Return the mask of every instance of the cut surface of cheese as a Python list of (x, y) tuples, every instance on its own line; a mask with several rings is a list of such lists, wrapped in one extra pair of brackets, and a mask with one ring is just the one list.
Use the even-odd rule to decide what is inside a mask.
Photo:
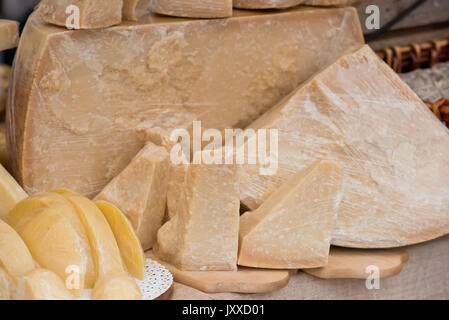
[(194, 271), (217, 270), (221, 271), (236, 270), (236, 265), (238, 245), (239, 211), (240, 204), (239, 200), (238, 169), (236, 165), (225, 165), (191, 164), (187, 171), (178, 212), (172, 219), (165, 223), (158, 233), (157, 244), (153, 249), (154, 253), (162, 260), (166, 261), (180, 269)]
[(193, 0), (154, 0), (151, 6), (151, 10), (157, 13), (171, 16), (199, 18), (223, 18), (232, 16), (232, 0), (205, 0), (201, 1)]
[(14, 207), (18, 203), (29, 196), (26, 193), (3, 166), (0, 163), (0, 219), (5, 220), (8, 214)]
[(20, 289), (18, 289), (20, 293), (16, 298), (22, 300), (74, 300), (75, 298), (67, 289), (63, 281), (56, 274), (49, 270), (41, 269), (35, 269), (20, 280)]
[(317, 159), (336, 160), (345, 170), (344, 195), (338, 215), (338, 223), (333, 235), (332, 243), (341, 246), (368, 248), (397, 247), (429, 240), (449, 232), (449, 182), (445, 174), (449, 168), (449, 132), (428, 109), (416, 95), (369, 47), (365, 46), (353, 53), (344, 56), (301, 86), (293, 94), (249, 126), (254, 129), (265, 128), (277, 128), (279, 133), (279, 147), (278, 172), (272, 176), (261, 176), (255, 166), (243, 165), (241, 183), (242, 200), (245, 205), (253, 209), (259, 205), (284, 181), (294, 173), (307, 167)]
[(352, 4), (357, 2), (359, 0), (305, 0), (304, 4), (306, 5), (317, 6), (347, 6), (352, 5)]
[(4, 269), (0, 265), (0, 301), (3, 300), (11, 300), (12, 295), (12, 291), (13, 281), (11, 278)]
[(76, 296), (80, 296), (85, 286), (85, 273), (87, 262), (86, 255), (81, 245), (81, 240), (77, 233), (70, 223), (68, 219), (57, 210), (52, 208), (43, 209), (25, 224), (19, 228), (15, 229), (23, 239), (30, 251), (33, 257), (41, 267), (45, 268), (54, 272), (65, 282), (71, 275), (69, 271), (72, 269), (76, 271), (76, 282), (78, 285), (71, 290)]
[[(45, 22), (56, 25), (66, 27), (70, 29), (92, 29), (109, 27), (121, 23), (122, 19), (123, 0), (42, 0), (39, 5), (37, 13)], [(76, 25), (77, 21), (80, 24)]]
[(4, 167), (8, 167), (8, 159), (6, 146), (6, 142), (5, 127), (4, 123), (0, 123), (0, 165), (3, 165)]
[(36, 265), (30, 252), (26, 245), (17, 232), (4, 221), (0, 220), (0, 267), (10, 276), (14, 278), (22, 277), (34, 269)]
[(1, 51), (13, 48), (17, 46), (19, 41), (19, 26), (18, 22), (10, 20), (0, 19), (0, 51)]
[(11, 103), (7, 108), (7, 137), (13, 174), (31, 195), (60, 187), (68, 187), (81, 194), (92, 197), (99, 193), (103, 187), (123, 170), (147, 142), (139, 137), (138, 128), (144, 125), (150, 128), (160, 127), (169, 131), (191, 124), (193, 119), (201, 120), (203, 128), (217, 128), (244, 127), (284, 97), (319, 69), (333, 61), (344, 52), (348, 52), (364, 43), (357, 12), (352, 8), (328, 9), (296, 8), (271, 14), (236, 10), (233, 17), (226, 20), (195, 20), (151, 15), (151, 22), (128, 23), (100, 30), (82, 30), (70, 31), (45, 24), (34, 15), (28, 19), (16, 57)]
[(111, 203), (104, 201), (97, 201), (95, 205), (100, 209), (107, 220), (113, 232), (119, 248), (124, 263), (129, 273), (134, 277), (143, 280), (144, 276), (145, 259), (143, 250), (139, 240), (131, 224), (123, 213)]
[(171, 163), (170, 166), (168, 186), (167, 193), (167, 208), (168, 218), (173, 218), (182, 207), (181, 198), (182, 191), (184, 186), (184, 181), (189, 164), (179, 163), (181, 164), (175, 164)]
[(169, 171), (169, 155), (165, 148), (148, 143), (135, 157), (126, 168), (105, 187), (95, 199), (98, 200), (105, 200), (117, 206), (128, 218), (131, 222), (140, 240), (144, 250), (151, 249), (156, 240), (157, 232), (163, 222), (166, 206), (166, 199)]
[(336, 223), (338, 210), (342, 196), (343, 171), (336, 163), (329, 161), (318, 161), (310, 167), (296, 174), (279, 188), (256, 210), (242, 215), (240, 221), (239, 257), (237, 264), (250, 267), (280, 269), (290, 269), (311, 268), (327, 265), (331, 238)]
[(150, 6), (153, 0), (124, 0), (123, 2), (122, 19), (125, 20), (134, 21), (138, 21), (139, 17), (144, 16), (144, 15), (149, 13), (150, 11)]
[(235, 8), (250, 9), (281, 9), (293, 7), (298, 5), (302, 3), (307, 0), (233, 0), (233, 5)]
[(11, 71), (11, 67), (7, 65), (0, 65), (0, 119), (1, 119), (6, 107), (7, 98), (8, 94), (9, 83)]
[(98, 282), (93, 290), (92, 289), (91, 298), (93, 300), (141, 300), (142, 296), (141, 292), (138, 286), (134, 280), (126, 276), (116, 276), (118, 277), (106, 278)]
[(97, 277), (97, 282), (101, 281), (107, 278), (124, 275), (125, 271), (118, 246), (113, 233), (106, 219), (98, 207), (90, 200), (81, 196), (74, 194), (64, 194), (64, 196), (73, 206), (77, 212), (86, 230), (89, 240), (92, 252), (92, 256), (95, 264)]
[[(96, 278), (96, 273), (93, 261), (91, 249), (86, 230), (77, 213), (71, 204), (62, 196), (54, 192), (50, 192), (33, 196), (26, 199), (17, 204), (9, 213), (6, 220), (14, 229), (19, 230), (44, 209), (50, 209), (66, 218), (77, 235), (80, 249), (83, 255), (83, 275), (85, 279), (85, 288), (93, 288)], [(46, 268), (54, 270), (48, 267)]]

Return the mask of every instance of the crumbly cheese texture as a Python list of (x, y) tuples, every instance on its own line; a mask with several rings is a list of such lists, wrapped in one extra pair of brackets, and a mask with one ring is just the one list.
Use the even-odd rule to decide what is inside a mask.
[(293, 7), (305, 2), (307, 0), (233, 0), (233, 5), (235, 8), (250, 9), (281, 9)]
[(170, 163), (169, 155), (165, 148), (148, 143), (137, 155), (126, 168), (105, 187), (95, 199), (98, 200), (105, 200), (117, 206), (130, 220), (140, 240), (144, 250), (151, 249), (156, 240), (157, 232), (162, 225), (165, 213)]
[(0, 119), (1, 119), (6, 107), (7, 98), (8, 94), (9, 83), (11, 70), (11, 67), (7, 65), (0, 65)]
[(278, 189), (255, 211), (244, 213), (240, 220), (240, 232), (238, 264), (249, 267), (279, 269), (295, 269), (319, 267), (327, 264), (328, 260), (331, 237), (336, 224), (338, 210), (342, 196), (343, 171), (337, 163), (329, 161), (319, 161), (310, 167), (296, 174)]
[(37, 14), (46, 22), (52, 24), (69, 28), (73, 28), (75, 23), (79, 22), (79, 25), (74, 27), (77, 29), (92, 29), (109, 27), (121, 23), (122, 19), (123, 0), (42, 0), (37, 10)]
[(1, 219), (5, 220), (8, 214), (14, 207), (17, 204), (22, 200), (28, 197), (26, 193), (16, 181), (4, 167), (0, 163), (0, 221)]
[(100, 30), (83, 30), (69, 31), (46, 24), (34, 16), (28, 20), (16, 58), (7, 133), (13, 173), (31, 194), (61, 187), (68, 187), (86, 196), (95, 196), (110, 181), (122, 171), (147, 142), (138, 132), (145, 126), (149, 129), (159, 127), (170, 132), (174, 128), (186, 127), (194, 119), (202, 120), (202, 127), (219, 129), (246, 126), (322, 67), (330, 63), (343, 53), (361, 46), (363, 39), (357, 14), (353, 8), (333, 9), (299, 8), (270, 14), (234, 10), (234, 17), (224, 20), (192, 20), (151, 16), (152, 22), (131, 23)]
[(205, 18), (223, 18), (232, 16), (232, 12), (233, 0), (205, 0), (201, 1), (193, 0), (153, 0), (151, 7), (151, 11), (161, 14), (180, 17)]
[(153, 250), (158, 257), (182, 270), (193, 271), (220, 270), (218, 271), (236, 270), (237, 253), (238, 249), (239, 211), (240, 204), (239, 200), (238, 169), (236, 165), (221, 165), (191, 164), (187, 170), (177, 213), (174, 217), (165, 224), (158, 232), (157, 243)]
[(256, 166), (245, 165), (242, 171), (241, 186), (243, 203), (254, 210), (284, 181), (294, 173), (307, 167), (317, 159), (332, 159), (341, 164), (345, 172), (344, 195), (339, 212), (337, 227), (333, 234), (332, 243), (341, 246), (368, 248), (397, 247), (429, 240), (449, 232), (449, 181), (445, 174), (449, 168), (449, 140), (448, 131), (428, 109), (416, 95), (369, 47), (365, 46), (353, 53), (344, 56), (300, 87), (290, 96), (250, 126), (255, 129), (262, 128), (277, 128), (279, 132), (279, 170), (275, 176), (260, 176)]
[(1, 51), (14, 48), (18, 45), (19, 39), (19, 26), (18, 22), (10, 20), (0, 19), (0, 51)]

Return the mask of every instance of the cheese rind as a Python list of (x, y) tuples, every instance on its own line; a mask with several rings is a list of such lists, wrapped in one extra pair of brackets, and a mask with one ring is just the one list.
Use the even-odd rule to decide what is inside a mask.
[(239, 205), (238, 169), (236, 165), (223, 165), (191, 164), (187, 170), (178, 210), (176, 215), (161, 227), (158, 233), (157, 244), (153, 249), (156, 256), (182, 270), (195, 271), (216, 270), (220, 271), (236, 270), (236, 264), (238, 247)]
[(233, 0), (233, 5), (235, 8), (250, 9), (283, 9), (293, 7), (298, 5), (302, 3), (307, 0)]
[(148, 143), (136, 156), (126, 168), (106, 186), (100, 194), (96, 196), (95, 200), (105, 200), (117, 206), (128, 218), (131, 222), (140, 240), (144, 250), (151, 249), (156, 240), (157, 232), (162, 225), (165, 213), (166, 205), (166, 199), (169, 170), (169, 155), (164, 148)]
[(367, 45), (352, 54), (345, 55), (329, 67), (298, 88), (294, 93), (251, 125), (253, 129), (266, 128), (277, 128), (279, 133), (279, 170), (275, 176), (260, 176), (257, 168), (247, 165), (243, 166), (241, 182), (242, 201), (253, 209), (259, 205), (284, 181), (294, 173), (305, 168), (317, 159), (323, 158), (337, 161), (345, 170), (344, 196), (339, 211), (337, 227), (334, 232), (332, 243), (341, 246), (368, 248), (397, 247), (429, 240), (449, 232), (449, 213), (446, 209), (449, 204), (449, 182), (445, 174), (449, 168), (449, 138), (447, 130), (414, 93)]
[(74, 11), (70, 10), (71, 6), (76, 6), (79, 10), (79, 26), (75, 27), (77, 29), (90, 29), (110, 27), (121, 23), (122, 17), (123, 0), (42, 0), (39, 5), (37, 13), (45, 22), (64, 27), (71, 28), (71, 24), (74, 22), (71, 18), (72, 15), (76, 14)]
[(8, 94), (9, 83), (11, 71), (11, 67), (7, 65), (0, 65), (0, 119), (1, 119), (6, 107), (7, 98)]
[(154, 0), (151, 6), (151, 11), (161, 14), (180, 17), (205, 18), (224, 18), (232, 16), (232, 12), (233, 0), (204, 0), (200, 1), (194, 0)]
[(351, 5), (356, 2), (358, 1), (356, 0), (305, 0), (304, 4), (306, 5), (317, 6), (347, 6)]
[(291, 269), (310, 268), (327, 265), (331, 238), (336, 223), (338, 210), (342, 196), (343, 171), (336, 163), (329, 161), (319, 161), (310, 167), (296, 174), (278, 189), (255, 211), (243, 214), (240, 220), (239, 251), (238, 264), (251, 267), (279, 269)]
[(19, 26), (18, 22), (10, 20), (0, 19), (0, 51), (1, 51), (17, 47), (17, 46), (19, 42)]
[(4, 123), (0, 123), (0, 165), (2, 165), (6, 167), (8, 166), (8, 159), (7, 155), (6, 142), (5, 127)]
[(29, 196), (26, 193), (3, 166), (0, 163), (0, 221), (1, 219), (5, 220), (8, 214), (14, 207), (18, 203)]
[(149, 128), (162, 127), (171, 131), (197, 119), (202, 120), (203, 127), (220, 129), (245, 126), (281, 99), (315, 72), (342, 54), (364, 43), (357, 14), (353, 8), (335, 9), (298, 9), (269, 14), (235, 11), (234, 17), (224, 20), (192, 20), (152, 16), (152, 24), (127, 24), (100, 30), (85, 30), (69, 31), (44, 24), (34, 16), (28, 20), (16, 58), (13, 87), (7, 113), (7, 136), (14, 175), (29, 193), (33, 194), (59, 187), (69, 187), (86, 196), (94, 196), (125, 168), (146, 142), (138, 135), (137, 128), (144, 122)]

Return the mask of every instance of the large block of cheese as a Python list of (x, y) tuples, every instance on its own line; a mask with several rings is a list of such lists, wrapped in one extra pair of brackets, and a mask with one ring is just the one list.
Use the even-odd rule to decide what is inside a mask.
[(233, 4), (235, 8), (252, 9), (279, 9), (293, 7), (298, 5), (302, 3), (307, 0), (233, 0)]
[[(122, 19), (123, 0), (42, 0), (39, 5), (37, 13), (43, 20), (49, 23), (70, 28), (75, 21), (73, 19), (79, 12), (79, 25), (74, 28), (87, 29), (102, 28), (120, 24)], [(78, 12), (73, 10), (73, 7), (78, 8)]]
[(279, 269), (297, 269), (319, 267), (327, 264), (332, 233), (336, 225), (338, 208), (343, 194), (342, 190), (343, 172), (339, 165), (330, 161), (318, 161), (310, 167), (296, 174), (279, 188), (255, 211), (244, 213), (240, 220), (240, 235), (238, 264), (251, 267)]
[(0, 51), (6, 50), (9, 49), (16, 47), (19, 41), (19, 25), (16, 21), (0, 19)]
[(337, 227), (333, 235), (333, 244), (344, 246), (369, 248), (402, 246), (429, 240), (449, 232), (449, 181), (447, 174), (449, 167), (449, 135), (447, 130), (404, 82), (366, 46), (352, 54), (346, 55), (303, 85), (288, 98), (252, 124), (252, 128), (277, 128), (279, 132), (279, 170), (275, 176), (260, 176), (256, 167), (244, 165), (241, 186), (244, 204), (252, 208), (257, 207), (284, 181), (293, 173), (305, 168), (317, 159), (334, 159), (343, 166), (346, 176), (344, 187), (344, 197), (340, 208)]
[(220, 129), (245, 126), (281, 99), (315, 72), (345, 52), (361, 45), (363, 39), (356, 11), (350, 8), (334, 9), (300, 8), (283, 12), (266, 14), (234, 10), (234, 17), (224, 20), (191, 20), (151, 16), (152, 23), (129, 23), (101, 30), (82, 30), (70, 31), (44, 24), (34, 16), (29, 19), (22, 36), (17, 55), (14, 71), (14, 85), (7, 114), (9, 142), (13, 171), (28, 192), (32, 193), (66, 186), (87, 196), (94, 196), (113, 178), (122, 171), (146, 142), (137, 132), (142, 125), (170, 130), (191, 123), (193, 119), (202, 120), (202, 126)]
[(157, 13), (171, 16), (201, 18), (223, 18), (232, 16), (232, 0), (204, 0), (200, 1), (196, 0), (154, 0), (151, 6), (151, 10)]
[(128, 218), (131, 222), (138, 236), (144, 250), (151, 249), (156, 240), (157, 233), (163, 222), (166, 206), (166, 200), (170, 163), (169, 155), (165, 148), (149, 143), (142, 149), (126, 168), (105, 187), (96, 198), (96, 200), (105, 200), (117, 206)]
[(153, 250), (158, 257), (182, 270), (196, 271), (215, 270), (235, 270), (237, 260), (239, 220), (239, 197), (238, 170), (236, 165), (223, 165), (191, 164), (186, 171), (183, 191), (181, 190), (182, 198), (179, 202), (179, 208), (175, 216), (165, 224), (158, 232), (157, 243)]

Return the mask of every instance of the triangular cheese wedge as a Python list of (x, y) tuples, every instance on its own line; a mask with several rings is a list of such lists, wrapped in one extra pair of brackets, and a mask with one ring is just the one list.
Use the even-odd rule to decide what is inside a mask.
[(336, 160), (344, 168), (345, 174), (344, 194), (332, 243), (341, 246), (368, 248), (397, 247), (429, 240), (449, 232), (449, 136), (448, 131), (428, 109), (417, 96), (369, 47), (365, 46), (352, 54), (345, 55), (329, 67), (311, 79), (283, 101), (250, 126), (255, 129), (264, 128), (277, 128), (279, 133), (278, 170), (274, 176), (261, 176), (256, 166), (245, 165), (242, 171), (241, 186), (244, 204), (253, 209), (262, 203), (271, 193), (294, 173), (307, 167), (318, 158)]
[(240, 245), (238, 264), (251, 267), (278, 269), (294, 269), (309, 268), (327, 265), (331, 236), (336, 224), (337, 213), (342, 197), (342, 186), (343, 174), (342, 170), (336, 163), (328, 161), (319, 161), (310, 167), (296, 174), (278, 189), (255, 211), (245, 213), (240, 220)]

